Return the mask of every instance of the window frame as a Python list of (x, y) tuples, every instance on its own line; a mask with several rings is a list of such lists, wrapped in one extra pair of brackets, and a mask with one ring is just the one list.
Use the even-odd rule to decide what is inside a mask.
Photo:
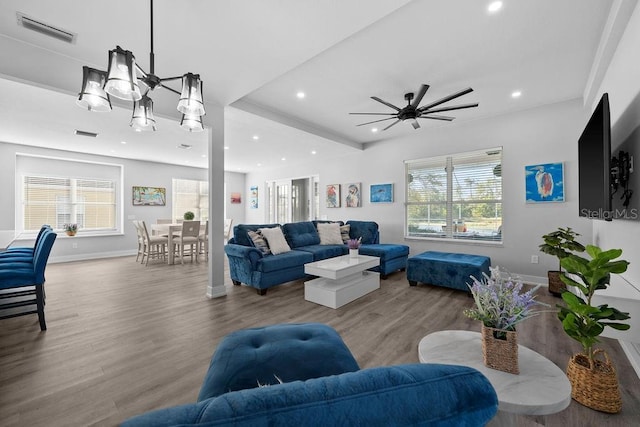
[[(443, 155), (405, 161), (405, 218), (404, 231), (405, 239), (416, 240), (443, 241), (470, 244), (502, 245), (503, 241), (502, 225), (504, 220), (504, 201), (503, 192), (504, 184), (501, 174), (501, 166), (503, 159), (503, 147), (498, 147)], [(460, 180), (454, 174), (455, 168), (467, 164), (480, 163), (481, 155), (499, 156), (486, 162), (490, 164), (496, 162), (500, 168), (498, 173), (493, 169), (493, 176), (499, 179), (499, 197), (491, 199), (462, 197), (460, 193)], [(441, 182), (444, 177), (444, 184), (435, 182), (434, 187), (440, 187), (442, 200), (418, 201), (411, 201), (411, 190), (412, 176), (409, 174), (417, 169), (416, 164), (426, 170), (435, 169), (441, 166), (445, 172), (440, 174)], [(456, 206), (461, 210), (463, 205), (486, 204), (494, 204), (496, 214), (491, 221), (495, 221), (496, 228), (490, 231), (480, 230), (469, 232), (464, 228), (464, 222), (460, 223), (452, 211)], [(444, 206), (444, 223), (442, 230), (425, 231), (421, 233), (410, 230), (411, 224), (416, 219), (410, 218), (412, 207), (426, 207), (430, 213), (433, 206)], [(476, 186), (469, 188), (469, 194), (473, 195)], [(484, 217), (474, 215), (473, 219), (479, 219)], [(454, 195), (454, 186), (459, 193)], [(477, 176), (483, 176), (481, 170)], [(489, 189), (495, 191), (495, 186)], [(471, 178), (475, 176), (468, 174)]]

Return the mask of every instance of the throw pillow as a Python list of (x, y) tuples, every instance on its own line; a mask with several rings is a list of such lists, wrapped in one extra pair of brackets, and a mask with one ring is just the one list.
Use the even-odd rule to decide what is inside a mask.
[(320, 245), (334, 245), (332, 244), (342, 245), (343, 243), (340, 230), (340, 225), (337, 223), (318, 223), (317, 226), (318, 233), (320, 237)]
[(259, 229), (260, 232), (266, 240), (272, 253), (275, 255), (291, 251), (291, 249), (288, 244), (280, 227), (275, 227), (273, 228), (263, 228)]
[(253, 231), (249, 230), (247, 233), (251, 240), (253, 244), (253, 246), (260, 250), (265, 256), (271, 253), (270, 249), (267, 243), (262, 235), (258, 232)]
[(346, 244), (350, 238), (350, 226), (349, 224), (345, 224), (347, 225), (340, 226), (340, 230), (342, 241), (342, 243)]

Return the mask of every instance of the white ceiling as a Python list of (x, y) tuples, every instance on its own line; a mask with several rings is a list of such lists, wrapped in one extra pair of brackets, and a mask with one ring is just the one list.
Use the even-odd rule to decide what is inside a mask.
[[(258, 167), (267, 169), (313, 156), (317, 159), (349, 153), (369, 142), (393, 138), (413, 132), (428, 132), (432, 126), (446, 126), (583, 96), (610, 9), (618, 0), (506, 0), (498, 14), (487, 13), (488, 1), (474, 0), (244, 0), (240, 1), (156, 0), (154, 4), (154, 30), (155, 72), (161, 77), (180, 75), (188, 71), (202, 75), (206, 103), (226, 105), (225, 120), (225, 170), (248, 172)], [(106, 70), (107, 51), (118, 45), (135, 53), (139, 66), (149, 71), (149, 6), (147, 1), (47, 0), (3, 0), (0, 4), (0, 72), (8, 79), (0, 81), (0, 140), (90, 153), (206, 167), (206, 135), (185, 133), (177, 127), (176, 95), (158, 88), (152, 93), (159, 129), (156, 133), (136, 133), (129, 128), (130, 106), (119, 102), (112, 113), (91, 113), (75, 106), (74, 99), (81, 84), (82, 64)], [(353, 116), (348, 112), (390, 112), (388, 108), (370, 99), (374, 95), (398, 106), (404, 106), (403, 93), (415, 91), (424, 83), (431, 85), (422, 105), (469, 86), (475, 91), (446, 105), (480, 102), (480, 107), (452, 112), (455, 122), (421, 121), (421, 130), (402, 123), (384, 132), (372, 133), (370, 126), (355, 125), (381, 117)], [(17, 26), (16, 11), (77, 34), (77, 42), (70, 45)], [(73, 128), (100, 133), (98, 139), (74, 136)], [(519, 100), (509, 97), (515, 89), (523, 92)], [(193, 145), (189, 151), (176, 148), (179, 144)], [(303, 100), (295, 96), (300, 89), (307, 94)]]

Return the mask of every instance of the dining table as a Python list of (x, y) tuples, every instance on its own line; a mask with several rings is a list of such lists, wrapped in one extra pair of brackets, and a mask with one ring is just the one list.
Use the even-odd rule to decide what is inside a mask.
[(168, 236), (168, 264), (174, 264), (175, 259), (174, 252), (174, 245), (173, 240), (180, 237), (182, 229), (182, 224), (173, 223), (169, 224), (151, 224), (152, 235), (159, 236)]

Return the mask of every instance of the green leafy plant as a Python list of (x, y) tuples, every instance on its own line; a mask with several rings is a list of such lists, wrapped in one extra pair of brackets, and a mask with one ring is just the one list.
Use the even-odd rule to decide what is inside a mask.
[(581, 235), (573, 230), (569, 227), (565, 228), (560, 227), (555, 231), (542, 236), (544, 243), (538, 246), (543, 253), (557, 257), (559, 261), (558, 271), (561, 271), (561, 261), (573, 252), (584, 252), (585, 247), (574, 239)]
[(619, 322), (630, 318), (629, 313), (625, 313), (605, 304), (597, 306), (592, 305), (592, 301), (595, 291), (606, 289), (610, 284), (611, 274), (620, 274), (626, 271), (629, 263), (625, 260), (613, 261), (622, 255), (622, 249), (613, 249), (605, 251), (594, 245), (587, 245), (586, 250), (591, 259), (587, 259), (574, 254), (569, 255), (561, 260), (561, 265), (567, 272), (561, 274), (561, 280), (568, 286), (572, 286), (578, 289), (582, 295), (577, 295), (571, 292), (563, 292), (561, 296), (567, 306), (556, 305), (559, 309), (558, 317), (562, 322), (563, 328), (567, 335), (581, 344), (588, 359), (590, 366), (594, 366), (594, 345), (599, 342), (598, 337), (603, 331), (606, 326), (622, 331), (630, 329), (630, 325)]
[(186, 211), (183, 216), (184, 220), (188, 220), (189, 221), (194, 219), (195, 217), (194, 213), (190, 211)]
[(64, 231), (67, 232), (76, 233), (78, 229), (78, 225), (75, 223), (65, 223), (63, 226)]

